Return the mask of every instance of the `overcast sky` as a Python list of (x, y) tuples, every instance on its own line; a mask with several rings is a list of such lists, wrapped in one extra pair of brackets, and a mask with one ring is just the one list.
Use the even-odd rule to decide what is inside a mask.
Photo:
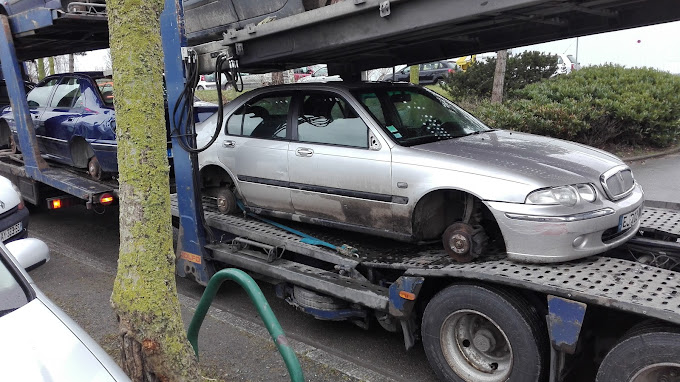
[[(578, 38), (578, 53), (577, 49), (577, 39), (573, 38), (512, 49), (515, 54), (525, 50), (537, 50), (549, 53), (563, 53), (575, 55), (582, 66), (615, 63), (628, 67), (645, 66), (680, 74), (680, 22), (673, 22), (651, 26), (582, 37)], [(106, 55), (103, 51), (90, 52), (84, 57), (76, 57), (76, 71), (95, 70), (103, 70), (106, 66)]]

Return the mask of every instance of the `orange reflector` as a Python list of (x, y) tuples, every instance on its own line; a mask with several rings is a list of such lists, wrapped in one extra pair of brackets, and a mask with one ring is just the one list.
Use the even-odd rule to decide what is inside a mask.
[(61, 200), (57, 199), (53, 200), (52, 201), (52, 209), (57, 209), (62, 207), (62, 205)]
[(111, 196), (113, 195), (106, 193), (108, 194), (103, 194), (100, 198), (100, 203), (103, 205), (110, 205), (114, 200), (114, 196)]
[(404, 291), (400, 291), (399, 294), (400, 297), (404, 299), (412, 301), (416, 299), (416, 297), (414, 293)]

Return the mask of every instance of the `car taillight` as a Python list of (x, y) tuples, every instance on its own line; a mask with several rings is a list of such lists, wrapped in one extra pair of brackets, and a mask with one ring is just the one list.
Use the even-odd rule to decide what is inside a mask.
[(449, 70), (448, 68), (448, 73), (454, 73), (455, 71), (454, 70), (450, 68)]
[(200, 78), (201, 81), (205, 81), (205, 76), (203, 75), (201, 75)]
[(573, 62), (571, 65), (571, 69), (574, 70), (575, 70), (575, 65)]
[(107, 206), (113, 203), (115, 199), (113, 195), (108, 193), (104, 193), (106, 194), (102, 194), (100, 198), (100, 203), (105, 206)]

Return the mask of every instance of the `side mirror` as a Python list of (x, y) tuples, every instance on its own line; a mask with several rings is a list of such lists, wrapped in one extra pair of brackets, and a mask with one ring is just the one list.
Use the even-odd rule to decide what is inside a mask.
[(19, 263), (26, 271), (32, 270), (46, 263), (50, 259), (48, 246), (41, 240), (33, 238), (25, 238), (7, 243), (6, 246), (9, 251)]

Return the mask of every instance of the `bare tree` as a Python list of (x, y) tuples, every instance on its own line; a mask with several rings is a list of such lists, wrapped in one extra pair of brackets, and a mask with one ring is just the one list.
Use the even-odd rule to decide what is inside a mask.
[(410, 82), (414, 84), (419, 84), (419, 65), (411, 65), (410, 68)]
[(497, 52), (497, 58), (492, 91), (491, 102), (494, 103), (501, 103), (503, 99), (503, 94), (505, 74), (508, 55), (506, 50), (501, 50)]
[(38, 81), (42, 80), (46, 75), (45, 71), (44, 58), (38, 58), (37, 61), (37, 69)]
[(50, 56), (48, 59), (49, 69), (49, 74), (52, 75), (56, 74), (55, 63), (54, 57)]
[(113, 76), (116, 86), (115, 106), (117, 127), (120, 211), (120, 245), (118, 265), (111, 301), (119, 323), (119, 334), (123, 367), (133, 381), (200, 381), (198, 363), (184, 331), (174, 276), (175, 258), (173, 251), (169, 188), (169, 170), (166, 148), (166, 131), (164, 117), (163, 78), (163, 54), (160, 35), (160, 14), (164, 5), (163, 0), (107, 0), (107, 6)]

